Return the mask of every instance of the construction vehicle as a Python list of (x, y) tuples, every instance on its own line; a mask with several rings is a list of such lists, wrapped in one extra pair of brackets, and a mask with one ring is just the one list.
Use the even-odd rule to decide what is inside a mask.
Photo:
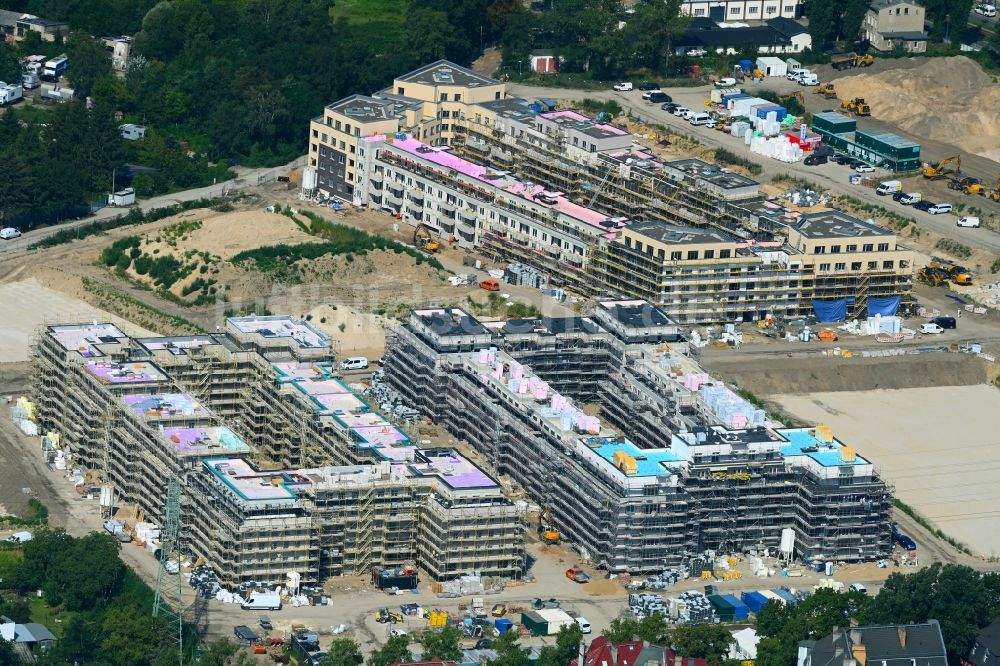
[(1000, 201), (1000, 175), (998, 175), (995, 188), (989, 192), (989, 198), (993, 201)]
[(837, 99), (837, 94), (833, 83), (826, 83), (819, 86), (813, 90), (813, 94), (821, 94), (827, 99)]
[(866, 103), (864, 98), (857, 97), (852, 99), (846, 100), (841, 103), (841, 109), (859, 116), (871, 116), (871, 109), (870, 105)]
[(836, 342), (838, 339), (838, 334), (834, 331), (830, 329), (821, 329), (816, 335), (817, 339), (823, 342)]
[(951, 179), (948, 184), (949, 189), (960, 191), (966, 194), (971, 194), (986, 195), (986, 190), (980, 179), (975, 177), (966, 177), (959, 179)]
[(947, 284), (949, 280), (948, 272), (938, 267), (934, 267), (929, 265), (920, 269), (917, 275), (917, 279), (931, 286), (941, 286)]
[(776, 101), (779, 104), (783, 104), (788, 101), (795, 100), (803, 109), (805, 106), (804, 94), (800, 91), (796, 91), (796, 92), (789, 94), (777, 96)]
[(938, 257), (932, 257), (932, 261), (918, 272), (918, 279), (933, 286), (942, 286), (951, 282), (957, 285), (968, 286), (974, 284), (971, 274), (967, 268), (945, 259)]
[(386, 608), (382, 608), (377, 611), (375, 618), (378, 623), (399, 623), (403, 621), (403, 618), (401, 614), (391, 611)]
[(567, 578), (575, 582), (583, 584), (590, 582), (590, 575), (585, 572), (578, 566), (574, 566), (564, 572)]
[(434, 240), (429, 229), (422, 224), (417, 224), (413, 237), (413, 242), (414, 246), (429, 253), (436, 253), (440, 248), (440, 244)]
[(866, 67), (871, 66), (874, 62), (874, 57), (870, 54), (859, 55), (853, 52), (851, 53), (834, 55), (831, 59), (831, 64), (834, 69), (839, 70), (858, 67)]
[[(935, 164), (925, 163), (922, 172), (924, 177), (930, 179), (938, 179), (946, 177), (948, 173), (953, 172), (957, 174), (961, 173), (961, 156), (957, 155), (945, 159)], [(949, 167), (954, 167), (950, 171)]]
[(493, 617), (499, 618), (504, 616), (507, 612), (507, 608), (506, 604), (500, 603), (496, 603), (492, 608), (491, 613)]
[(538, 529), (538, 534), (546, 544), (552, 545), (560, 543), (561, 536), (558, 530), (556, 530), (552, 523), (550, 510), (546, 507), (539, 516)]

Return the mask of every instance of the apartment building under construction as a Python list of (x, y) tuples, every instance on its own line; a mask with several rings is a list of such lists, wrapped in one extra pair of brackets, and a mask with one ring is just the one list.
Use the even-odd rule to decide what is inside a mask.
[(114, 486), (122, 503), (135, 504), (152, 520), (162, 521), (167, 482), (174, 476), (182, 481), (182, 534), (187, 550), (211, 564), (225, 583), (283, 582), (288, 571), (300, 572), (303, 584), (319, 583), (330, 575), (365, 574), (373, 567), (414, 562), (435, 579), (449, 579), (472, 571), (517, 579), (524, 567), (524, 527), (522, 513), (495, 479), (469, 459), (449, 447), (419, 446), (336, 375), (330, 338), (306, 323), (287, 316), (232, 318), (214, 335), (132, 339), (110, 323), (49, 326), (39, 333), (33, 349), (36, 400), (43, 427), (59, 432), (74, 467)]
[[(890, 517), (892, 490), (879, 476), (873, 464), (836, 438), (829, 428), (785, 428), (706, 374), (689, 354), (676, 323), (646, 301), (600, 301), (590, 316), (485, 324), (458, 308), (417, 310), (391, 334), (385, 359), (387, 379), (415, 406), (480, 452), (496, 470), (508, 475), (549, 512), (557, 528), (588, 558), (613, 571), (654, 572), (709, 548), (726, 550), (778, 545), (782, 528), (795, 529), (798, 556), (854, 561), (881, 558), (891, 550)], [(600, 405), (600, 417), (585, 406)]]

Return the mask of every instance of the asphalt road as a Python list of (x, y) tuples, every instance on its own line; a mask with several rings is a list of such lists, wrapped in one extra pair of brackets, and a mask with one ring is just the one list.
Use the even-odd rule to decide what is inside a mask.
[[(286, 171), (294, 166), (294, 162), (284, 166), (259, 169), (242, 169), (237, 167), (237, 178), (205, 187), (181, 191), (138, 201), (138, 208), (145, 212), (174, 205), (183, 202), (206, 198), (213, 198), (254, 187), (274, 179), (275, 175)], [(0, 255), (26, 249), (32, 244), (65, 229), (83, 228), (96, 222), (126, 215), (131, 208), (106, 207), (89, 217), (31, 230), (16, 239), (0, 241)]]
[[(974, 229), (957, 227), (955, 215), (934, 215), (902, 206), (889, 198), (876, 195), (873, 190), (848, 183), (848, 177), (853, 173), (848, 167), (830, 163), (813, 167), (798, 163), (785, 163), (752, 154), (741, 139), (710, 128), (693, 126), (685, 120), (660, 109), (660, 104), (652, 104), (641, 100), (641, 91), (621, 92), (548, 88), (511, 84), (508, 90), (513, 94), (533, 99), (542, 98), (573, 101), (579, 101), (586, 98), (615, 101), (639, 120), (657, 123), (696, 138), (704, 145), (712, 147), (723, 147), (757, 161), (765, 168), (761, 180), (784, 174), (806, 179), (824, 189), (849, 196), (909, 216), (922, 227), (971, 246), (1000, 253), (1000, 235), (982, 228)], [(692, 109), (702, 108), (704, 100), (709, 97), (711, 86), (665, 90), (676, 101)], [(783, 79), (765, 82), (764, 87), (780, 90), (790, 83)], [(877, 170), (866, 177), (888, 180), (895, 176), (884, 170)], [(995, 178), (996, 168), (993, 174), (983, 179), (989, 183)], [(980, 196), (977, 200), (982, 208), (986, 203)], [(812, 93), (808, 89), (806, 99)], [(995, 162), (989, 161), (998, 168)]]

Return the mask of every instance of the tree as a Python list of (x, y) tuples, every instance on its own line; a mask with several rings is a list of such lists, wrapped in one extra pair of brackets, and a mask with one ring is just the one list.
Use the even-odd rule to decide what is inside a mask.
[(461, 633), (457, 627), (448, 626), (439, 630), (427, 632), (423, 637), (421, 641), (423, 648), (422, 656), (424, 660), (430, 659), (459, 660), (463, 657), (459, 644)]
[(726, 628), (719, 625), (707, 624), (699, 625), (679, 625), (670, 633), (670, 643), (677, 653), (683, 656), (708, 659), (709, 664), (716, 665), (721, 664), (728, 654), (730, 646), (735, 640)]
[(579, 646), (584, 636), (578, 624), (574, 624), (561, 627), (556, 637), (556, 645), (543, 647), (539, 656), (538, 666), (565, 666), (579, 654)]
[(393, 637), (380, 649), (372, 652), (368, 659), (368, 666), (387, 666), (394, 663), (400, 663), (412, 661), (413, 657), (408, 648), (409, 640), (407, 635)]
[(602, 635), (614, 642), (620, 642), (634, 640), (638, 634), (638, 621), (631, 618), (620, 617), (613, 619), (608, 628), (602, 631)]
[(326, 653), (326, 655), (320, 663), (320, 666), (358, 666), (364, 662), (358, 644), (351, 639), (341, 638), (333, 641)]
[(21, 659), (15, 651), (13, 642), (0, 639), (0, 666), (19, 666), (23, 663)]
[[(492, 648), (497, 654), (497, 658), (490, 661), (490, 666), (529, 666), (530, 660), (527, 658), (531, 651), (527, 648), (522, 648), (519, 644), (519, 637), (517, 633), (512, 631), (508, 631), (500, 636), (492, 643)], [(539, 664), (542, 664), (541, 660), (544, 656), (545, 650), (550, 648), (543, 648), (543, 653), (540, 657)], [(559, 665), (560, 666), (565, 666), (565, 662)]]
[(101, 644), (101, 652), (108, 661), (119, 666), (140, 666), (152, 664), (157, 654), (149, 648), (159, 645), (163, 621), (162, 618), (155, 618), (135, 603), (124, 603), (109, 608), (105, 614), (101, 626), (103, 637)]
[(806, 11), (809, 18), (809, 33), (812, 40), (812, 49), (818, 52), (822, 50), (833, 41), (837, 31), (837, 15), (833, 0), (809, 0)]
[(673, 43), (675, 38), (683, 33), (687, 28), (689, 20), (680, 14), (681, 0), (647, 0), (638, 4), (632, 23), (633, 27), (632, 31), (639, 46), (638, 50), (650, 57), (650, 64), (653, 69), (668, 76), (671, 72), (671, 65), (674, 55)]
[(860, 33), (863, 20), (868, 8), (868, 2), (865, 0), (846, 0), (842, 6), (841, 25), (840, 33), (842, 39), (853, 42), (860, 38)]
[(86, 33), (76, 31), (71, 34), (67, 44), (67, 52), (72, 65), (66, 73), (78, 97), (84, 97), (90, 95), (97, 81), (112, 74), (112, 68), (109, 54), (105, 48)]
[(8, 82), (13, 82), (20, 83), (22, 70), (18, 58), (18, 53), (14, 46), (6, 42), (0, 42), (0, 80)]

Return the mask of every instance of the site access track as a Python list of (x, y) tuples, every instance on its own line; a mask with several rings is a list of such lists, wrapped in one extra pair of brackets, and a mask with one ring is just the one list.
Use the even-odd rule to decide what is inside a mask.
[[(651, 122), (663, 125), (679, 133), (696, 138), (701, 144), (713, 148), (722, 147), (761, 164), (764, 170), (758, 179), (767, 180), (776, 176), (787, 175), (805, 179), (836, 194), (841, 194), (903, 214), (915, 220), (922, 227), (948, 238), (952, 238), (972, 247), (1000, 253), (1000, 235), (984, 228), (958, 228), (953, 215), (935, 215), (899, 206), (890, 199), (876, 195), (873, 190), (848, 183), (848, 177), (852, 172), (847, 167), (833, 163), (816, 166), (806, 166), (802, 163), (786, 163), (750, 153), (742, 139), (705, 127), (693, 127), (687, 120), (662, 110), (659, 105), (641, 100), (641, 91), (619, 92), (608, 90), (584, 90), (509, 84), (507, 93), (529, 99), (541, 98), (577, 102), (584, 99), (613, 100), (640, 122)], [(702, 108), (704, 100), (709, 97), (712, 85), (688, 88), (670, 88), (665, 91), (677, 102), (691, 109)], [(885, 181), (894, 177), (891, 173), (879, 169), (871, 176)], [(992, 182), (995, 174), (981, 177), (987, 182)]]
[[(256, 169), (235, 167), (236, 178), (209, 186), (181, 191), (141, 200), (137, 204), (138, 208), (145, 212), (195, 200), (217, 198), (240, 191), (257, 187), (265, 183), (274, 181), (277, 175), (284, 174), (302, 163), (305, 158), (301, 157), (284, 166)], [(31, 245), (47, 237), (66, 229), (82, 229), (96, 222), (107, 220), (126, 215), (131, 208), (105, 207), (92, 216), (77, 220), (61, 222), (53, 225), (27, 231), (19, 238), (0, 242), (0, 255), (26, 249)]]

